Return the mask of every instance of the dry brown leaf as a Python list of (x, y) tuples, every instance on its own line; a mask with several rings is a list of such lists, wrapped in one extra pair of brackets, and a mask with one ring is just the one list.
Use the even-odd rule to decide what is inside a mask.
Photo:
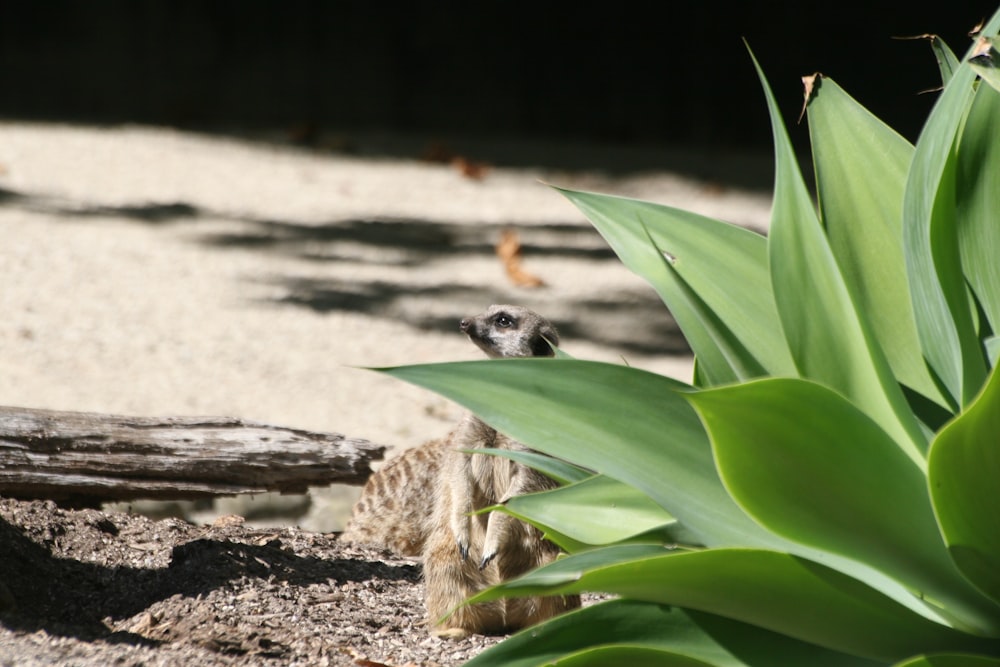
[(545, 285), (544, 281), (537, 276), (524, 270), (521, 266), (522, 260), (522, 250), (518, 232), (508, 229), (503, 231), (496, 247), (496, 253), (503, 263), (509, 279), (515, 285), (521, 287), (537, 288)]
[(924, 34), (910, 35), (904, 35), (892, 36), (891, 39), (904, 41), (907, 40), (924, 40), (933, 41), (940, 38), (938, 35), (931, 33), (922, 33)]
[(455, 156), (451, 162), (452, 166), (464, 177), (474, 180), (481, 180), (486, 176), (490, 169), (490, 165), (483, 162), (474, 162), (462, 156)]
[(453, 151), (445, 141), (433, 140), (427, 144), (421, 154), (420, 159), (425, 162), (451, 165), (461, 176), (474, 180), (482, 180), (492, 168), (488, 163), (475, 161)]
[(811, 75), (800, 77), (804, 87), (804, 98), (803, 105), (798, 118), (798, 122), (801, 123), (801, 121), (806, 112), (807, 107), (812, 97), (817, 81), (823, 77), (819, 72), (816, 72)]
[(980, 37), (977, 41), (973, 50), (969, 57), (969, 61), (978, 60), (986, 60), (988, 61), (992, 59), (993, 45), (992, 40), (986, 37)]

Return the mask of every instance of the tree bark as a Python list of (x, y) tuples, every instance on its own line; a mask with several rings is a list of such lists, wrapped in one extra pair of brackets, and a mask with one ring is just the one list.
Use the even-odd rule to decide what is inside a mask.
[(381, 458), (386, 447), (332, 433), (318, 433), (223, 417), (135, 417), (90, 413), (54, 411), (0, 406), (0, 495), (24, 499), (47, 499), (75, 503), (140, 499), (189, 499), (270, 491), (302, 494), (308, 487), (337, 483), (362, 484), (371, 473), (370, 462)]

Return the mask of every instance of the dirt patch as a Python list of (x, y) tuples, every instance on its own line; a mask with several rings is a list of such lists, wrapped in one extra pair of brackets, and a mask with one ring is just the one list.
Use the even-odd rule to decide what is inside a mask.
[(295, 528), (253, 529), (236, 517), (224, 517), (208, 527), (173, 519), (155, 521), (139, 515), (63, 509), (50, 502), (0, 501), (0, 665), (146, 665), (442, 665), (459, 664), (501, 638), (475, 636), (458, 642), (433, 638), (425, 631), (420, 565), (385, 553), (339, 543), (335, 535), (312, 533)]

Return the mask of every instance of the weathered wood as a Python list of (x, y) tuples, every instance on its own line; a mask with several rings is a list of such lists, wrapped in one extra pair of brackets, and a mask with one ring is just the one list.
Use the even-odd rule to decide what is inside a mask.
[(0, 406), (0, 495), (25, 499), (49, 499), (74, 502), (148, 499), (189, 499), (270, 491), (301, 493), (309, 487), (338, 483), (361, 484), (371, 473), (370, 463), (382, 457), (385, 447), (333, 433), (318, 433), (223, 417), (174, 417), (154, 418), (43, 410)]

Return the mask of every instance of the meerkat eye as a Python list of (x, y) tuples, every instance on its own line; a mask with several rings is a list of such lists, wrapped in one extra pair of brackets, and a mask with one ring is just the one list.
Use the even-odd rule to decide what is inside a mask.
[(505, 313), (501, 313), (495, 317), (494, 321), (497, 326), (501, 328), (509, 328), (513, 327), (515, 323), (513, 319)]

